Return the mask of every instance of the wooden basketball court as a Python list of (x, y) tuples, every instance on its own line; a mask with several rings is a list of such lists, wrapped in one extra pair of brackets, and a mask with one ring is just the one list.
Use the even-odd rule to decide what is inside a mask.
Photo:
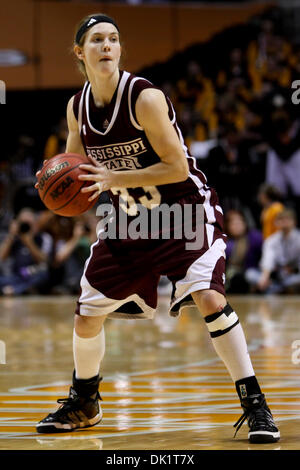
[(103, 381), (100, 389), (103, 400), (104, 419), (101, 424), (89, 429), (63, 434), (36, 434), (35, 423), (55, 408), (57, 398), (67, 396), (73, 368), (72, 348), (73, 314), (76, 299), (71, 297), (29, 297), (0, 299), (0, 339), (6, 344), (6, 364), (0, 364), (0, 449), (35, 449), (39, 450), (64, 449), (110, 450), (133, 449), (206, 449), (281, 449), (300, 449), (300, 297), (233, 297), (228, 299), (236, 310), (244, 328), (256, 373), (281, 432), (281, 440), (275, 444), (254, 445), (248, 443), (246, 423), (234, 439), (233, 425), (242, 413), (234, 386), (225, 368), (213, 350), (205, 323), (196, 309), (188, 308), (178, 320), (167, 316), (168, 296), (161, 296), (155, 321), (134, 321), (108, 320), (105, 325), (106, 335), (106, 353), (102, 366)]

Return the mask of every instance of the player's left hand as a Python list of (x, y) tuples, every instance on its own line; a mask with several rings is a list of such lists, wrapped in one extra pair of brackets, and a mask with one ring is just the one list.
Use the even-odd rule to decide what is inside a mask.
[(78, 167), (81, 169), (89, 172), (89, 174), (83, 175), (79, 175), (78, 178), (79, 180), (88, 181), (92, 181), (95, 183), (87, 187), (82, 188), (80, 192), (86, 193), (90, 192), (93, 193), (88, 200), (91, 201), (98, 197), (101, 192), (110, 189), (114, 184), (113, 172), (107, 169), (104, 165), (97, 162), (91, 157), (88, 157), (91, 161), (92, 164), (82, 164)]

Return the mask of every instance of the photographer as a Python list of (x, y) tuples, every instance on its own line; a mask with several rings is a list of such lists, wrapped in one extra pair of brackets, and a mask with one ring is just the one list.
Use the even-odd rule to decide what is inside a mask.
[(77, 294), (80, 280), (86, 259), (90, 256), (90, 245), (95, 242), (96, 232), (96, 227), (97, 219), (91, 214), (86, 214), (73, 220), (74, 224), (70, 237), (67, 239), (62, 238), (57, 241), (56, 246), (56, 251), (54, 261), (54, 267), (57, 269), (63, 269), (63, 278), (59, 285), (55, 289), (55, 293)]
[(287, 208), (277, 214), (275, 221), (278, 230), (267, 238), (263, 243), (262, 252), (262, 257), (260, 261), (260, 270), (252, 270), (252, 273), (248, 272), (248, 282), (255, 286), (258, 291), (269, 294), (294, 293), (299, 293), (300, 287), (300, 230), (296, 228), (297, 224), (296, 212), (291, 209)]
[(48, 262), (53, 246), (52, 238), (49, 234), (38, 232), (36, 224), (36, 216), (32, 209), (28, 208), (24, 208), (20, 212), (17, 218), (11, 222), (7, 236), (0, 245), (0, 260), (3, 261), (10, 258), (11, 262), (11, 273), (0, 277), (0, 293), (3, 295), (17, 295), (34, 292), (46, 284), (49, 278), (48, 266)]

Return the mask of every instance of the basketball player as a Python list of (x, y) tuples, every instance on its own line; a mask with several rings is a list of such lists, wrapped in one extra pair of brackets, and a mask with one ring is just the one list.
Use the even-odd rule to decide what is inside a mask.
[(207, 186), (205, 175), (195, 167), (194, 159), (189, 155), (176, 122), (175, 112), (170, 101), (162, 91), (146, 80), (119, 69), (121, 50), (119, 28), (113, 19), (100, 13), (83, 18), (76, 32), (74, 50), (87, 79), (83, 89), (69, 100), (67, 111), (69, 134), (65, 151), (88, 155), (92, 163), (81, 167), (90, 173), (78, 178), (92, 182), (90, 186), (81, 190), (90, 193), (91, 200), (99, 196), (100, 192), (108, 190), (116, 212), (120, 205), (130, 221), (136, 217), (138, 205), (142, 205), (150, 212), (163, 204), (177, 203), (182, 208), (189, 204), (193, 207), (193, 217), (198, 206), (204, 209), (203, 233), (204, 241), (200, 249), (186, 249), (186, 238), (159, 239), (101, 238), (92, 246), (81, 281), (81, 293), (76, 310), (73, 345), (75, 367), (72, 386), (68, 398), (59, 400), (62, 406), (37, 424), (37, 431), (41, 433), (63, 432), (95, 425), (102, 420), (102, 412), (99, 403), (100, 364), (105, 352), (104, 323), (107, 317), (132, 319), (153, 317), (157, 300), (157, 287), (160, 275), (167, 275), (173, 284), (173, 293), (169, 314), (177, 316), (184, 305), (193, 302), (203, 315), (217, 353), (224, 363), (235, 385), (244, 413), (235, 425), (238, 429), (247, 418), (250, 442), (277, 442), (280, 436), (255, 375), (248, 352), (244, 334), (237, 315), (227, 302), (224, 289), (225, 243), (222, 231), (223, 217), (215, 191)]

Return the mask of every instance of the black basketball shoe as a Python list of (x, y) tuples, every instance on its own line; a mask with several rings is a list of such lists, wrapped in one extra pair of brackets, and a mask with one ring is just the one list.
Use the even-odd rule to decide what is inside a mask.
[(255, 394), (242, 399), (241, 403), (244, 413), (235, 424), (234, 427), (237, 427), (234, 437), (235, 436), (245, 420), (247, 419), (249, 430), (248, 436), (250, 443), (268, 443), (277, 442), (280, 438), (280, 433), (274, 422), (271, 412), (267, 405), (264, 394)]
[(36, 429), (38, 433), (48, 433), (69, 432), (79, 428), (85, 428), (93, 426), (100, 422), (102, 419), (102, 411), (98, 399), (102, 400), (98, 390), (99, 384), (102, 379), (101, 377), (97, 376), (87, 380), (81, 379), (76, 379), (74, 370), (73, 379), (73, 383), (70, 388), (69, 397), (64, 399), (60, 399), (56, 401), (62, 406), (55, 412), (51, 413), (37, 424)]

